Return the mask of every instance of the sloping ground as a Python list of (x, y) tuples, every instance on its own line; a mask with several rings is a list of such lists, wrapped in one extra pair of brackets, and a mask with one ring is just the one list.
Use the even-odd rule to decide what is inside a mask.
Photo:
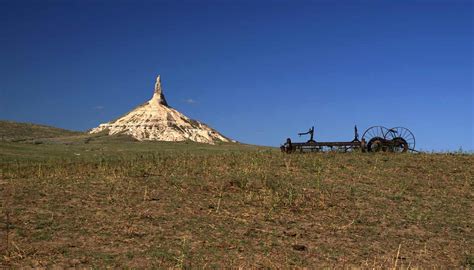
[[(191, 150), (178, 144), (152, 144), (130, 143), (130, 149), (121, 144), (100, 146), (99, 156), (81, 156), (98, 145), (70, 146), (83, 158), (0, 163), (0, 188), (3, 212), (9, 212), (8, 252), (3, 251), (0, 262), (13, 268), (32, 267), (161, 268), (176, 267), (200, 268), (229, 267), (259, 268), (320, 267), (404, 268), (408, 267), (449, 269), (474, 266), (474, 241), (472, 211), (474, 207), (474, 155), (410, 154), (345, 154), (325, 153), (302, 155), (285, 155), (272, 150), (259, 151), (221, 150), (229, 146), (211, 147)], [(132, 151), (132, 145), (154, 147), (152, 152), (143, 149)], [(48, 145), (38, 145), (38, 151), (51, 150)]]
[(274, 148), (235, 143), (221, 143), (213, 145), (198, 143), (190, 141), (178, 142), (167, 142), (145, 141), (140, 142), (127, 135), (108, 135), (104, 133), (98, 134), (83, 134), (70, 136), (26, 141), (22, 143), (0, 142), (0, 164), (13, 163), (31, 163), (56, 162), (60, 163), (65, 162), (96, 162), (100, 160), (110, 161), (119, 159), (122, 160), (133, 159), (139, 156), (153, 155), (156, 154), (160, 155), (166, 153), (170, 154), (175, 152), (183, 154), (187, 153), (192, 154), (202, 154), (206, 155), (230, 152), (260, 151)]
[(51, 138), (65, 136), (70, 136), (82, 134), (82, 132), (72, 131), (49, 126), (35, 124), (29, 123), (22, 123), (7, 121), (0, 121), (0, 141), (22, 141), (34, 139), (47, 138)]

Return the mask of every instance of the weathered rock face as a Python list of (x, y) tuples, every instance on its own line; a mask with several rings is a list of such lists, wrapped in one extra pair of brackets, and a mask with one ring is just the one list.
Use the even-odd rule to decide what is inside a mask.
[(107, 123), (101, 124), (96, 128), (92, 129), (89, 133), (95, 133), (107, 131), (109, 135), (120, 134), (125, 134), (130, 135), (138, 140), (175, 141), (184, 141), (189, 140), (202, 143), (213, 144), (218, 141), (225, 142), (229, 142), (234, 141), (225, 137), (215, 130), (204, 124), (198, 121), (190, 119), (176, 110), (168, 106), (162, 90), (160, 76), (158, 76), (156, 82), (153, 96), (149, 101), (116, 120)]

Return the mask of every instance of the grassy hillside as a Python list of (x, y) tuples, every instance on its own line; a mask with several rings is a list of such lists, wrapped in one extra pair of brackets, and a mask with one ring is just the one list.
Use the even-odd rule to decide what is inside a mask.
[[(395, 268), (456, 268), (474, 265), (473, 203), (474, 155), (325, 153), (285, 155), (271, 149), (232, 144), (216, 146), (187, 143), (137, 143), (120, 137), (109, 141), (100, 136), (90, 139), (83, 137), (40, 144), (0, 143), (0, 184), (2, 215), (0, 219), (0, 264), (18, 267), (27, 266), (98, 267), (164, 268), (262, 267), (277, 268), (326, 266), (330, 267)], [(8, 243), (6, 237), (7, 212), (9, 226)]]
[(28, 141), (19, 143), (5, 142), (0, 142), (0, 163), (6, 163), (55, 162), (74, 162), (78, 161), (93, 162), (97, 162), (97, 160), (104, 160), (108, 161), (115, 160), (135, 159), (137, 157), (156, 154), (187, 153), (193, 154), (198, 153), (207, 155), (211, 154), (236, 151), (241, 152), (273, 149), (268, 147), (262, 147), (232, 143), (224, 143), (216, 145), (211, 145), (192, 142), (139, 142), (128, 136), (123, 135), (115, 136), (111, 136), (100, 134), (88, 135), (90, 134), (83, 134), (79, 135)]
[(69, 136), (81, 134), (81, 132), (71, 131), (54, 127), (34, 124), (28, 123), (22, 123), (7, 121), (0, 121), (0, 141), (22, 141), (43, 138), (51, 138), (65, 136)]

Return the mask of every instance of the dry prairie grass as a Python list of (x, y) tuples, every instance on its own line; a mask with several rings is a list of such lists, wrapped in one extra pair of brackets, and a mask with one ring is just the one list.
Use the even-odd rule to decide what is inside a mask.
[(272, 150), (258, 151), (211, 151), (191, 152), (178, 151), (133, 153), (78, 160), (65, 159), (21, 161), (8, 160), (0, 164), (0, 191), (2, 195), (3, 224), (7, 223), (4, 213), (9, 212), (8, 250), (3, 250), (0, 264), (16, 267), (63, 267), (194, 268), (249, 267), (282, 268), (294, 267), (367, 268), (447, 268), (472, 267), (474, 263), (473, 208), (474, 156), (470, 155), (322, 153), (303, 155), (285, 155)]

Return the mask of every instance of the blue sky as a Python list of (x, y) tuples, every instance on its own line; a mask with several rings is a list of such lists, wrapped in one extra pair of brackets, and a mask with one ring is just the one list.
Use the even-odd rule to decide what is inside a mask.
[(165, 94), (170, 105), (192, 118), (205, 122), (228, 136), (245, 143), (277, 146), (288, 137), (301, 141), (295, 134), (315, 125), (317, 141), (352, 140), (354, 123), (361, 131), (373, 125), (405, 126), (411, 129), (417, 138), (417, 147), (426, 150), (473, 150), (474, 127), (473, 88), (473, 1), (179, 1), (0, 1), (0, 119), (38, 123), (76, 130), (86, 130), (122, 115), (151, 97), (156, 75), (161, 74)]

